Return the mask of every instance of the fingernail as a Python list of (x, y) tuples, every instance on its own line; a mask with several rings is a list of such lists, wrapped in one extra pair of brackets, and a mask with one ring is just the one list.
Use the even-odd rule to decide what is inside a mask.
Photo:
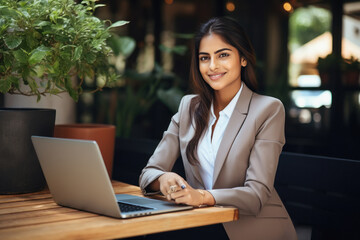
[(182, 189), (185, 189), (186, 187), (185, 183), (184, 185), (183, 183), (181, 186)]

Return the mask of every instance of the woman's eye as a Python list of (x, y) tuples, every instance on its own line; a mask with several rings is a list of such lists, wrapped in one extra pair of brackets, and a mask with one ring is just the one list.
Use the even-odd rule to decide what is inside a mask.
[(229, 56), (229, 54), (227, 53), (222, 53), (218, 56), (221, 58)]
[(201, 62), (202, 61), (205, 61), (209, 59), (207, 56), (203, 56), (199, 58)]

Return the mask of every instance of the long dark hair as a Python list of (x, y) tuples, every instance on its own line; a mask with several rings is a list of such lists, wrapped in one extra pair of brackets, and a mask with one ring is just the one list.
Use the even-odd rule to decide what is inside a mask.
[(255, 74), (255, 67), (256, 59), (254, 50), (248, 38), (243, 29), (236, 20), (226, 17), (218, 17), (211, 19), (200, 27), (200, 29), (196, 35), (194, 41), (194, 46), (190, 71), (190, 78), (194, 92), (198, 95), (192, 99), (189, 110), (191, 119), (194, 119), (195, 127), (195, 133), (193, 137), (190, 141), (186, 149), (186, 154), (189, 161), (193, 165), (198, 164), (197, 155), (197, 146), (202, 135), (207, 126), (208, 122), (211, 103), (214, 97), (214, 91), (203, 79), (199, 70), (199, 45), (202, 38), (211, 34), (216, 34), (222, 37), (224, 41), (236, 48), (238, 50), (240, 57), (244, 57), (247, 62), (247, 66), (241, 68), (241, 80), (253, 91), (257, 91), (257, 82)]

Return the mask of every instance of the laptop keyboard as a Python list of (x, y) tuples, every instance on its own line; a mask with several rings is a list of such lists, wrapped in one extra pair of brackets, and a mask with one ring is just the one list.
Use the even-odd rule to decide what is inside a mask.
[(121, 202), (118, 202), (118, 204), (120, 208), (121, 212), (131, 212), (145, 210), (154, 209), (152, 208), (142, 206), (129, 204)]

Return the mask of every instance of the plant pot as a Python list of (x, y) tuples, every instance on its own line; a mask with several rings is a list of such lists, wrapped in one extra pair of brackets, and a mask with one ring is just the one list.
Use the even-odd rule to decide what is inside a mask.
[(114, 156), (115, 134), (115, 125), (95, 124), (62, 124), (60, 125), (56, 125), (54, 131), (54, 137), (63, 138), (79, 139), (88, 140), (95, 140), (99, 147), (110, 179), (112, 178), (113, 160)]
[(0, 108), (0, 194), (13, 194), (33, 192), (41, 190), (45, 187), (46, 183), (31, 140), (31, 135), (48, 136), (52, 136), (54, 130), (56, 110), (52, 109), (15, 108)]
[(46, 94), (42, 96), (38, 102), (37, 96), (29, 96), (14, 94), (4, 94), (4, 106), (8, 108), (37, 108), (56, 109), (56, 115), (55, 124), (65, 124), (74, 123), (76, 118), (75, 114), (76, 110), (75, 102), (66, 91), (57, 95)]

